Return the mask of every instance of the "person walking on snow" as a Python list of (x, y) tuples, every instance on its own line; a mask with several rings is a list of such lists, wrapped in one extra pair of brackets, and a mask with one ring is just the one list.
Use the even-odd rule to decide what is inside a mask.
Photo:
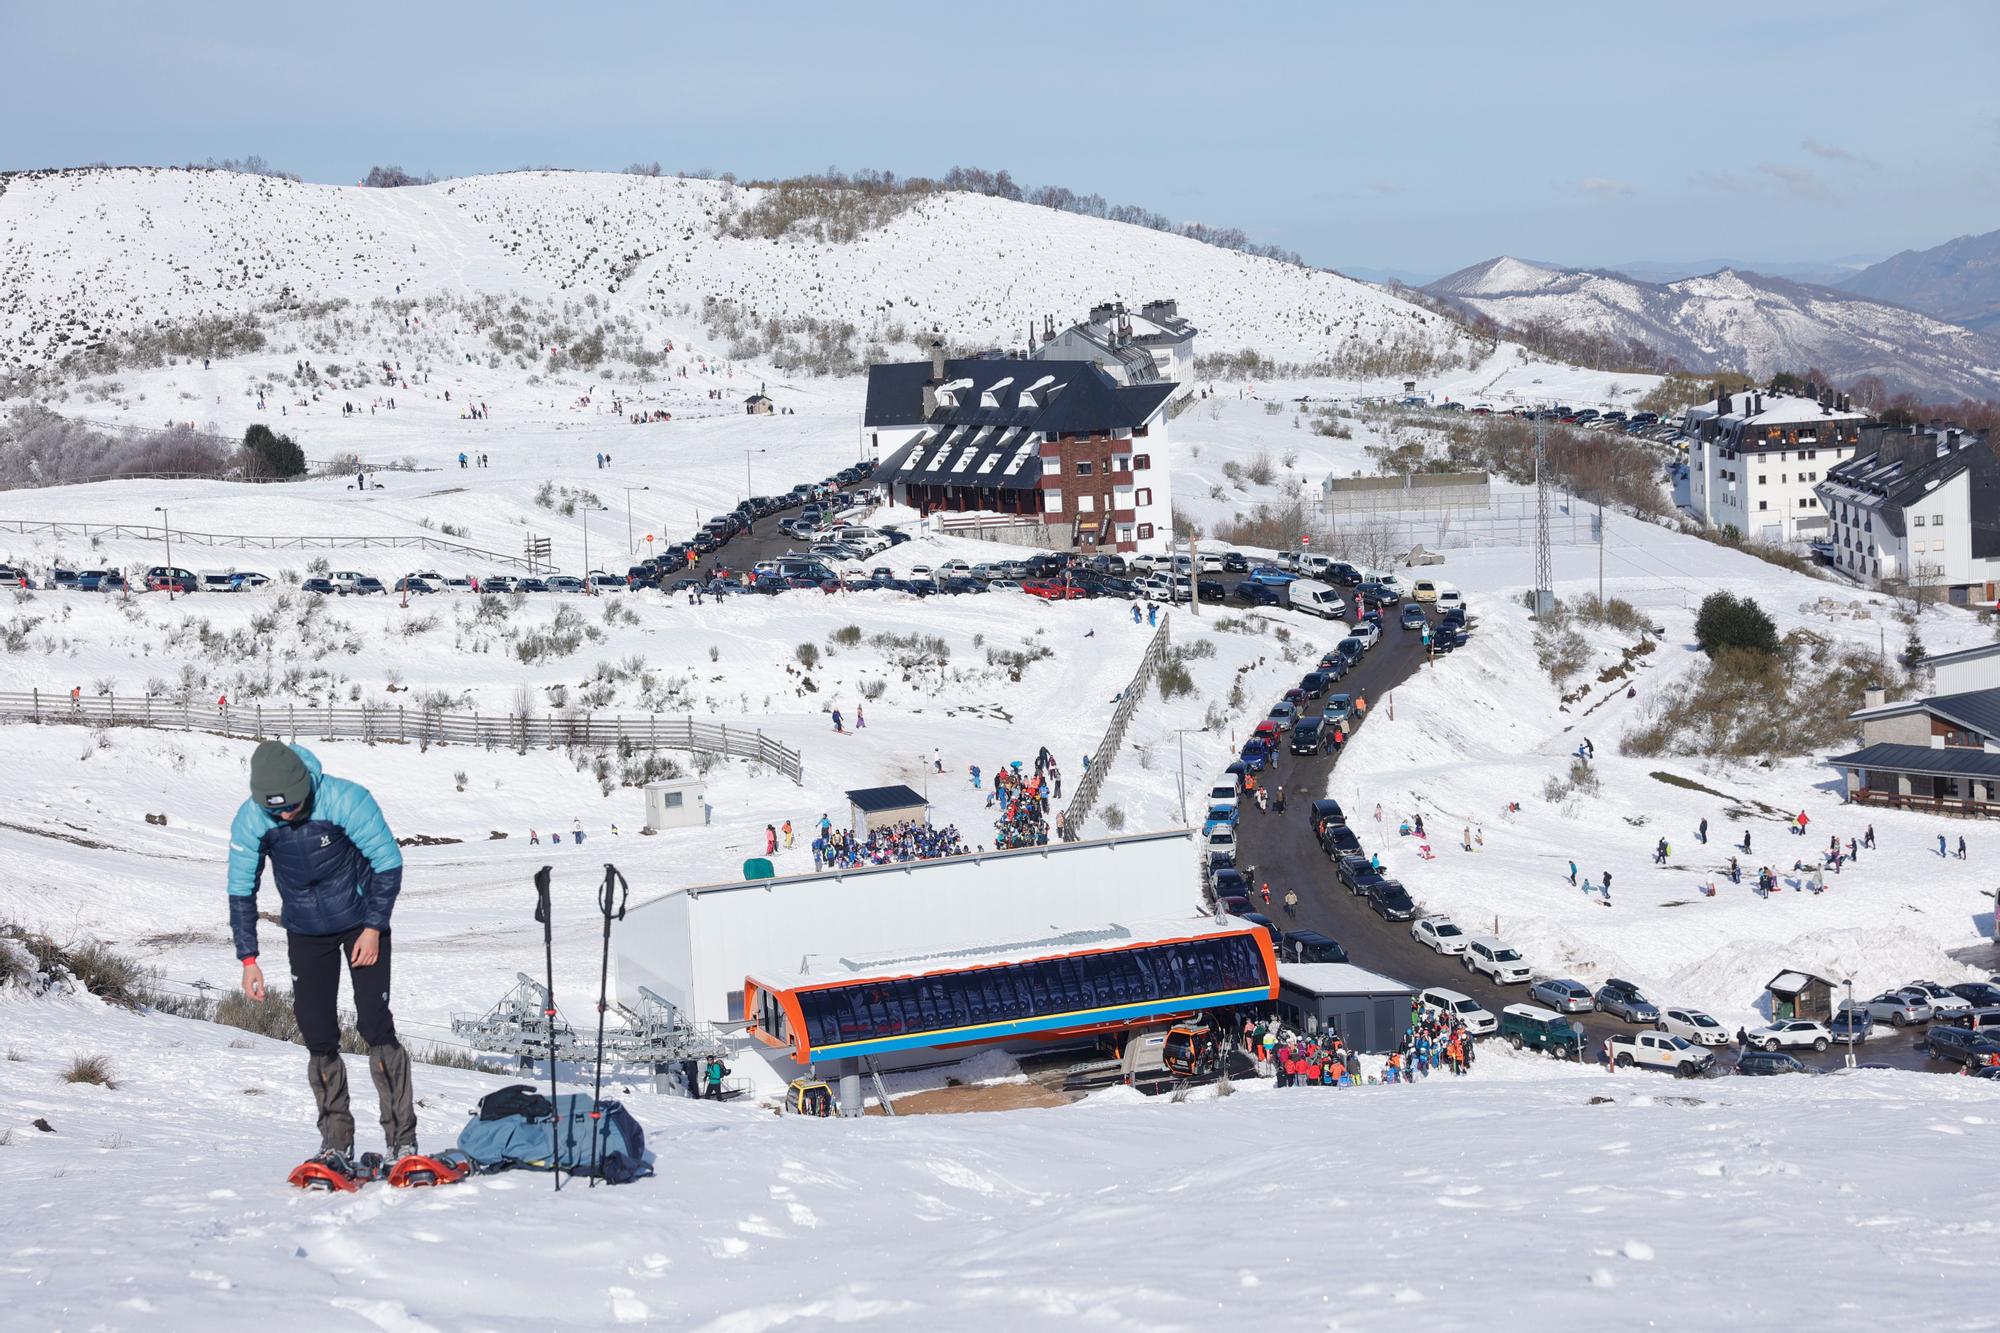
[(788, 818), (782, 825), (783, 845), (788, 850), (792, 849), (795, 843), (793, 826)]
[(832, 717), (833, 729), (838, 733), (843, 733), (843, 723), (841, 711), (837, 708), (832, 710)]
[(1872, 850), (1876, 845), (1876, 841), (1872, 823), (1866, 826), (1862, 841), (1862, 845)]
[(1573, 859), (1568, 864), (1568, 880), (1572, 887), (1577, 886), (1578, 865)]
[(1603, 873), (1602, 896), (1603, 904), (1609, 907), (1611, 900), (1611, 888), (1612, 874), (1607, 870)]
[(766, 856), (773, 855), (777, 849), (778, 839), (776, 828), (767, 822), (766, 831)]
[(1938, 841), (1937, 854), (1942, 858), (1947, 857), (1947, 840), (1945, 835), (1941, 833), (1938, 836)]
[(1960, 835), (1957, 840), (1956, 849), (1956, 855), (1957, 859), (1963, 860), (1967, 859), (1967, 845), (1964, 836)]
[(934, 769), (935, 773), (940, 775), (944, 773), (940, 748), (934, 746)]
[(1296, 911), (1299, 899), (1295, 889), (1288, 888), (1283, 901), (1287, 915), (1296, 916)]
[(1261, 893), (1263, 904), (1268, 907), (1271, 902), (1271, 890), (1267, 880), (1261, 883)]
[(1700, 820), (1697, 834), (1699, 842), (1705, 845), (1707, 841), (1708, 822), (1705, 817)]
[(249, 763), (249, 793), (231, 823), (227, 876), (230, 924), (245, 997), (261, 1005), (269, 995), (259, 960), (257, 896), (264, 867), (269, 865), (285, 932), (295, 1018), (308, 1053), (307, 1077), (315, 1102), (321, 1146), (315, 1160), (352, 1176), (355, 1132), (340, 1044), (339, 979), (343, 961), (351, 977), (359, 1034), (368, 1047), (368, 1067), (378, 1095), (379, 1116), (390, 1161), (418, 1150), (409, 1055), (398, 1039), (391, 1008), (391, 914), (402, 883), (403, 863), (398, 844), (372, 795), (358, 783), (326, 776), (318, 759), (304, 747), (271, 740), (257, 745)]
[(1807, 813), (1802, 809), (1796, 817), (1794, 831), (1798, 836), (1804, 836), (1809, 821)]
[(855, 726), (855, 730), (865, 729), (865, 717), (862, 704), (857, 703), (854, 714)]
[(1275, 800), (1276, 813), (1284, 814), (1285, 804), (1284, 788), (1281, 784), (1277, 789)]
[(584, 842), (584, 831), (579, 818), (573, 818), (572, 833), (572, 839), (575, 844), (580, 845)]

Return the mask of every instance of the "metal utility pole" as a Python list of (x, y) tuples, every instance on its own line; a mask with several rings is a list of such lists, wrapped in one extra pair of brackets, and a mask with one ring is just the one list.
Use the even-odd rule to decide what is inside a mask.
[(162, 514), (162, 526), (166, 549), (166, 564), (169, 572), (166, 581), (171, 602), (175, 597), (175, 580), (172, 574), (171, 541), (170, 517), (166, 508), (155, 505), (154, 510)]
[(594, 511), (603, 512), (603, 506), (583, 506), (580, 510), (582, 517), (584, 561), (584, 579), (586, 595), (596, 595), (594, 585), (591, 580), (591, 571), (588, 550), (588, 513)]
[(1604, 601), (1604, 560), (1605, 538), (1603, 502), (1600, 497), (1598, 508), (1598, 600), (1601, 608)]
[(644, 485), (633, 487), (624, 487), (627, 503), (628, 533), (628, 556), (632, 553), (635, 544), (633, 534), (633, 524), (631, 498), (632, 494), (635, 490), (650, 490), (649, 486)]
[(1546, 429), (1538, 426), (1535, 439), (1535, 462), (1537, 521), (1535, 559), (1535, 614), (1538, 619), (1551, 613), (1554, 605), (1550, 521), (1550, 470), (1548, 466), (1546, 444)]
[(1178, 781), (1180, 822), (1183, 826), (1187, 825), (1185, 794), (1185, 754), (1184, 737), (1188, 734), (1204, 734), (1210, 729), (1203, 728), (1175, 729), (1179, 754), (1179, 774)]

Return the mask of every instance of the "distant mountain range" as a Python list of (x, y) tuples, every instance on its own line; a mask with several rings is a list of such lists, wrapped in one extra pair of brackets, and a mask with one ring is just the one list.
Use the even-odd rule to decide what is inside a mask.
[(1547, 324), (1588, 335), (1645, 344), (1691, 370), (1734, 369), (1756, 374), (1817, 368), (1844, 384), (1877, 375), (1891, 391), (1907, 391), (1927, 399), (2000, 398), (2000, 340), (1916, 311), (1844, 291), (1732, 268), (1658, 284), (1606, 270), (1565, 269), (1501, 256), (1426, 285), (1425, 292), (1510, 328)]
[(1927, 250), (1902, 252), (1837, 283), (1842, 289), (1869, 298), (1904, 306), (1989, 334), (2000, 336), (2000, 229), (1978, 236), (1964, 236)]

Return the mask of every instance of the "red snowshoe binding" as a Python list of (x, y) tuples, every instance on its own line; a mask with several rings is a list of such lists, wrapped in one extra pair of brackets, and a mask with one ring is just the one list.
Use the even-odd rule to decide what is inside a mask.
[(380, 1159), (378, 1154), (366, 1154), (357, 1163), (338, 1151), (328, 1150), (296, 1167), (287, 1180), (295, 1188), (324, 1192), (354, 1192), (369, 1180), (380, 1178)]
[(456, 1154), (445, 1154), (449, 1160), (411, 1153), (394, 1162), (388, 1170), (387, 1177), (390, 1186), (398, 1188), (425, 1187), (458, 1183), (468, 1172), (467, 1164), (458, 1160)]

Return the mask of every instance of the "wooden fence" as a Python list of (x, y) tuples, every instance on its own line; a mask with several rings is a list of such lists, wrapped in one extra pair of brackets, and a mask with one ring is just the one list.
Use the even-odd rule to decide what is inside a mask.
[(665, 749), (722, 754), (768, 764), (797, 783), (802, 782), (802, 754), (767, 737), (755, 727), (689, 718), (605, 715), (587, 712), (542, 715), (456, 711), (385, 705), (328, 708), (282, 704), (221, 705), (145, 697), (107, 695), (72, 698), (33, 691), (0, 693), (0, 717), (34, 723), (94, 726), (147, 726), (256, 739), (341, 739), (475, 745), (525, 750), (532, 746), (596, 749)]
[(169, 536), (175, 545), (261, 550), (414, 549), (438, 551), (493, 566), (503, 565), (536, 573), (536, 567), (523, 555), (504, 554), (422, 534), (387, 536), (338, 536), (221, 534), (164, 528), (158, 525), (16, 520), (0, 519), (0, 531), (86, 541), (98, 539), (164, 542)]
[(1114, 714), (1064, 812), (1062, 836), (1066, 842), (1081, 839), (1081, 827), (1091, 816), (1103, 783), (1110, 774), (1137, 705), (1154, 678), (1167, 652), (1171, 617), (1169, 613), (1162, 615), (1158, 629), (1149, 642), (1134, 677), (1120, 696)]

